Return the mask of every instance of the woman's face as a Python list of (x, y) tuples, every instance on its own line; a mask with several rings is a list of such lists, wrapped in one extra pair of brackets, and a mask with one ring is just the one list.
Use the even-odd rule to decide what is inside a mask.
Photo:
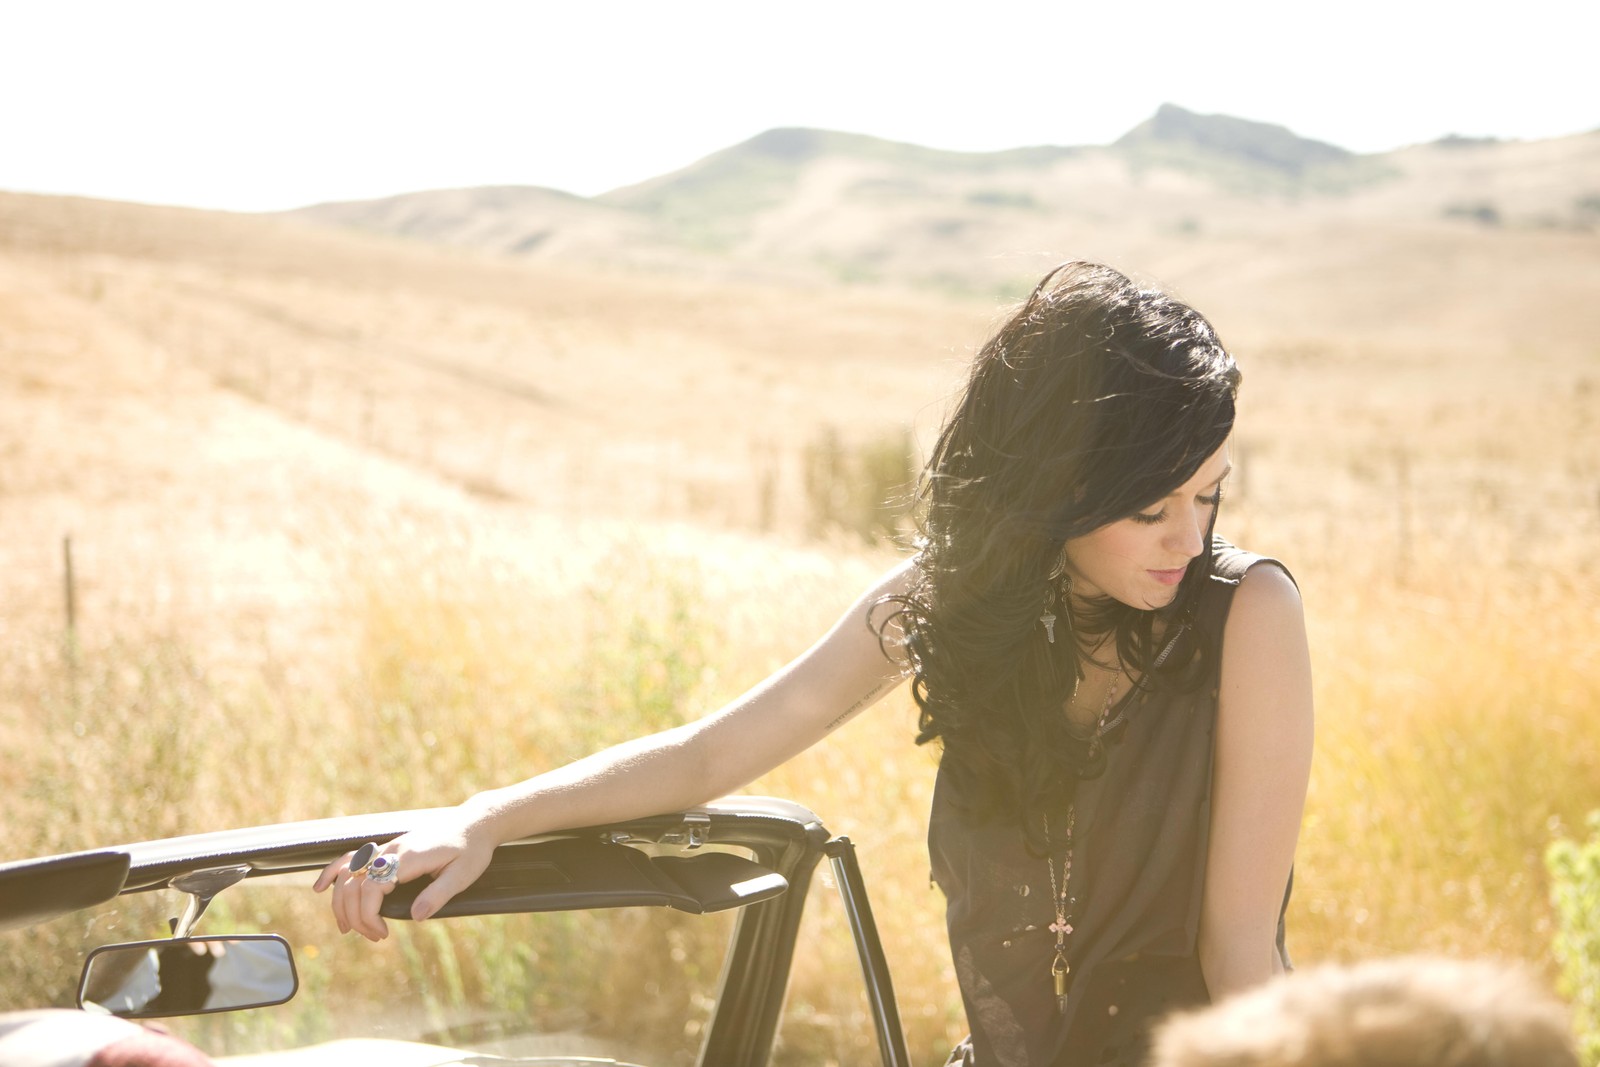
[(1172, 602), (1189, 563), (1202, 553), (1220, 495), (1221, 483), (1231, 469), (1226, 442), (1203, 463), (1190, 480), (1155, 505), (1066, 542), (1066, 571), (1072, 576), (1074, 594), (1083, 597), (1109, 596), (1131, 607), (1144, 610), (1163, 608)]

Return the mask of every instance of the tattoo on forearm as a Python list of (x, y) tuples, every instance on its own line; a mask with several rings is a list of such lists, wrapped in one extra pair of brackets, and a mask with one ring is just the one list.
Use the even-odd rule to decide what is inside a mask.
[(831, 732), (851, 718), (861, 710), (872, 703), (887, 690), (900, 681), (903, 676), (897, 676), (880, 681), (873, 689), (859, 699), (847, 710), (827, 725), (824, 732)]

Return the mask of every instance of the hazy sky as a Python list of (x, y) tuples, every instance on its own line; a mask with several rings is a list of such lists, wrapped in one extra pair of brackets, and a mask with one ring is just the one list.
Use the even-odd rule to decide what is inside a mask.
[(1511, 5), (1354, 0), (1327, 3), (1176, 0), (971, 4), (839, 2), (488, 2), (164, 0), (0, 0), (0, 188), (250, 210), (449, 186), (535, 183), (590, 195), (674, 169), (774, 126), (819, 126), (951, 149), (989, 150), (1029, 144), (1107, 144), (1166, 102), (1275, 123), (1359, 151), (1378, 151), (1454, 133), (1539, 138), (1600, 128), (1593, 44), (1600, 39), (1600, 3), (1588, 0), (1523, 0)]

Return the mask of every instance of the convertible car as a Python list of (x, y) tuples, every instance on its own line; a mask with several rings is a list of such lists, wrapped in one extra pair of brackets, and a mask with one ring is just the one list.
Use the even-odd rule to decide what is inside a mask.
[[(378, 945), (336, 934), (325, 899), (309, 893), (310, 872), (366, 842), (391, 839), (431, 815), (426, 811), (363, 815), (207, 833), (0, 865), (1, 1064), (93, 1062), (97, 1049), (122, 1041), (169, 1042), (201, 1060), (254, 1067), (309, 1067), (366, 1062), (405, 1067), (632, 1064), (641, 1067), (883, 1062), (898, 1067), (909, 1062), (890, 979), (851, 841), (830, 834), (813, 813), (787, 800), (728, 798), (698, 809), (502, 845), (480, 880), (425, 924), (407, 921), (407, 907), (423, 880), (400, 885), (385, 901), (392, 937)], [(800, 1003), (787, 992), (802, 971), (811, 993)], [(854, 948), (827, 949), (830, 930)]]

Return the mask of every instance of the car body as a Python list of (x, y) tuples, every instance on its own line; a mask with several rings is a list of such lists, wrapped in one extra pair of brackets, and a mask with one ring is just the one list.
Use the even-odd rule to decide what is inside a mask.
[[(305, 1067), (363, 1056), (395, 1065), (599, 1063), (745, 1065), (809, 1061), (806, 1052), (781, 1034), (791, 970), (812, 946), (801, 931), (814, 881), (835, 886), (860, 969), (827, 975), (827, 982), (855, 986), (879, 1061), (895, 1067), (909, 1062), (891, 983), (851, 841), (831, 834), (811, 811), (787, 800), (738, 796), (683, 812), (548, 835), (501, 846), (483, 877), (426, 923), (410, 923), (405, 908), (423, 879), (397, 887), (383, 907), (394, 934), (380, 945), (336, 936), (324, 899), (308, 892), (309, 873), (368, 841), (385, 842), (432, 816), (430, 811), (371, 814), (204, 833), (0, 865), (0, 923), (9, 960), (31, 962), (7, 978), (11, 1010), (84, 1004), (100, 1013), (93, 973), (78, 981), (85, 960), (146, 965), (177, 950), (294, 955), (294, 984), (255, 999), (283, 1003), (240, 1010), (194, 1003), (162, 1024), (224, 1063)], [(825, 858), (827, 875), (812, 878)]]

